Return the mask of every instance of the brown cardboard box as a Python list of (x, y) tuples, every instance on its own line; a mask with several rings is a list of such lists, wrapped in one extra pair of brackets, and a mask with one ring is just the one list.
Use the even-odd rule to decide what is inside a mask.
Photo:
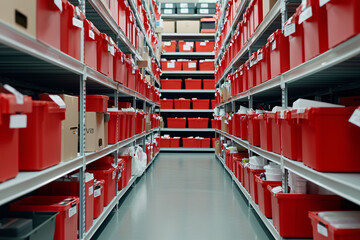
[(147, 60), (148, 62), (149, 58), (149, 48), (146, 46), (144, 46), (143, 51), (141, 55), (143, 59), (143, 60)]
[(148, 67), (148, 60), (138, 60), (137, 63), (138, 68), (144, 68)]
[(88, 152), (92, 152), (97, 151), (103, 148), (104, 148), (105, 140), (105, 133), (104, 135), (105, 128), (104, 117), (104, 113), (88, 112), (87, 111), (85, 115), (86, 119), (85, 138), (85, 151)]
[(225, 121), (227, 121), (225, 117), (222, 117), (221, 122), (221, 129), (222, 131), (227, 132), (227, 124), (226, 126)]
[(175, 21), (164, 21), (163, 24), (163, 33), (175, 33)]
[(31, 36), (36, 39), (36, 4), (37, 0), (0, 0), (0, 21), (5, 23), (17, 29), (18, 30)]
[(215, 142), (215, 152), (218, 156), (221, 152), (221, 149), (220, 142), (221, 141), (217, 140)]
[(277, 1), (278, 0), (262, 0), (263, 2), (263, 15), (264, 19), (265, 17), (269, 12), (270, 11)]
[(144, 36), (141, 31), (138, 31), (137, 38), (137, 49), (140, 55), (141, 55), (144, 50)]
[(199, 33), (200, 31), (200, 21), (196, 20), (192, 20), (188, 21), (181, 20), (176, 22), (176, 32), (179, 33)]
[(160, 123), (160, 128), (164, 128), (164, 122), (162, 117), (161, 116)]
[(62, 98), (66, 105), (65, 120), (62, 121), (62, 125), (61, 148), (61, 161), (65, 162), (66, 161), (76, 158), (78, 153), (78, 134), (79, 116), (78, 111), (79, 113), (78, 97), (64, 94), (58, 96)]

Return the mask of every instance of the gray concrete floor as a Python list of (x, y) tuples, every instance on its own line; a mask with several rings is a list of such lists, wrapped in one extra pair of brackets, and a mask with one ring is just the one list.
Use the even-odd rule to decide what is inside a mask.
[(229, 176), (215, 157), (213, 153), (161, 153), (158, 158), (122, 202), (118, 210), (111, 214), (93, 238), (101, 240), (106, 239), (147, 240), (165, 240), (204, 239), (209, 240), (213, 239), (224, 240), (228, 239), (247, 240), (257, 239), (261, 240), (272, 239), (270, 234), (257, 217), (256, 213), (249, 209), (246, 201)]

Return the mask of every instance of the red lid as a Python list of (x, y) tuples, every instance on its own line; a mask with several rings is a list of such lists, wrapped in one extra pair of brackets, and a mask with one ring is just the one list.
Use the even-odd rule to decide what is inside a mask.
[(10, 210), (13, 211), (65, 211), (71, 208), (76, 206), (79, 202), (79, 198), (74, 196), (30, 196), (10, 204)]
[(17, 100), (15, 95), (6, 93), (0, 93), (0, 113), (5, 114), (25, 113), (29, 113), (32, 112), (32, 97), (23, 95), (23, 105), (21, 102), (17, 103)]

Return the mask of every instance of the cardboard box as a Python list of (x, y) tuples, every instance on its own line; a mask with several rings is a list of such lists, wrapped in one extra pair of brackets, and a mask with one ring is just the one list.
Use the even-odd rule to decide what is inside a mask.
[(164, 21), (163, 24), (163, 32), (166, 33), (175, 33), (175, 21)]
[(217, 140), (215, 142), (215, 153), (219, 155), (220, 153), (221, 155), (221, 149), (220, 142), (221, 141)]
[(137, 49), (140, 55), (141, 55), (144, 50), (144, 35), (140, 32), (142, 31), (138, 31), (137, 38)]
[(144, 46), (143, 51), (141, 55), (143, 59), (144, 60), (149, 60), (149, 48), (146, 46)]
[(78, 107), (79, 109), (78, 97), (64, 94), (58, 96), (62, 98), (66, 105), (65, 120), (62, 121), (61, 125), (62, 129), (61, 136), (61, 161), (64, 162), (76, 158), (78, 154), (78, 136), (79, 116), (79, 112)]
[(265, 18), (265, 17), (269, 12), (275, 4), (278, 1), (276, 0), (262, 0), (263, 2), (263, 18)]
[(5, 23), (24, 33), (36, 38), (36, 16), (37, 0), (2, 0), (0, 3), (0, 21)]
[(225, 121), (227, 121), (225, 117), (224, 116), (221, 120), (221, 130), (225, 132), (227, 132), (227, 124), (225, 124)]
[(146, 60), (138, 60), (137, 63), (138, 68), (144, 68), (148, 67), (148, 61)]
[(87, 111), (85, 115), (86, 119), (85, 138), (85, 151), (88, 152), (92, 152), (100, 150), (104, 148), (105, 140), (105, 133), (104, 135), (105, 130), (104, 113), (88, 112)]
[(181, 20), (176, 22), (176, 27), (177, 33), (199, 33), (200, 31), (200, 21), (193, 20), (189, 21), (187, 21)]

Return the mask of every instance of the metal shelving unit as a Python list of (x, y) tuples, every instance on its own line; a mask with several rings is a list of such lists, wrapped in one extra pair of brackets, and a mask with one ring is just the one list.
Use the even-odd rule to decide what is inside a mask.
[(199, 20), (203, 18), (212, 18), (215, 16), (212, 14), (163, 14), (161, 15), (162, 19), (173, 20), (184, 20), (182, 19), (189, 20)]
[(167, 132), (165, 131), (170, 132), (168, 131), (175, 132), (213, 132), (216, 130), (212, 128), (161, 128), (162, 133), (163, 132)]
[(198, 94), (207, 93), (215, 93), (215, 88), (214, 90), (198, 89), (200, 90), (184, 89), (161, 89), (160, 92), (163, 93), (177, 93), (181, 94), (182, 93), (200, 93)]
[(181, 112), (188, 113), (212, 113), (215, 111), (212, 109), (161, 109), (161, 112), (164, 113), (183, 113)]
[(215, 55), (214, 52), (163, 52), (162, 55), (162, 57), (167, 59), (182, 58), (192, 59), (196, 58), (213, 59)]
[(174, 152), (181, 152), (185, 151), (192, 152), (214, 152), (214, 148), (184, 148), (181, 147), (177, 148), (162, 148), (161, 147), (160, 152), (162, 151), (165, 152), (169, 151)]
[(163, 33), (162, 35), (162, 39), (163, 41), (170, 40), (214, 40), (215, 38), (215, 34), (213, 33)]
[(166, 76), (170, 75), (175, 76), (197, 76), (210, 75), (214, 75), (214, 71), (164, 71), (163, 70), (162, 75), (166, 75)]

